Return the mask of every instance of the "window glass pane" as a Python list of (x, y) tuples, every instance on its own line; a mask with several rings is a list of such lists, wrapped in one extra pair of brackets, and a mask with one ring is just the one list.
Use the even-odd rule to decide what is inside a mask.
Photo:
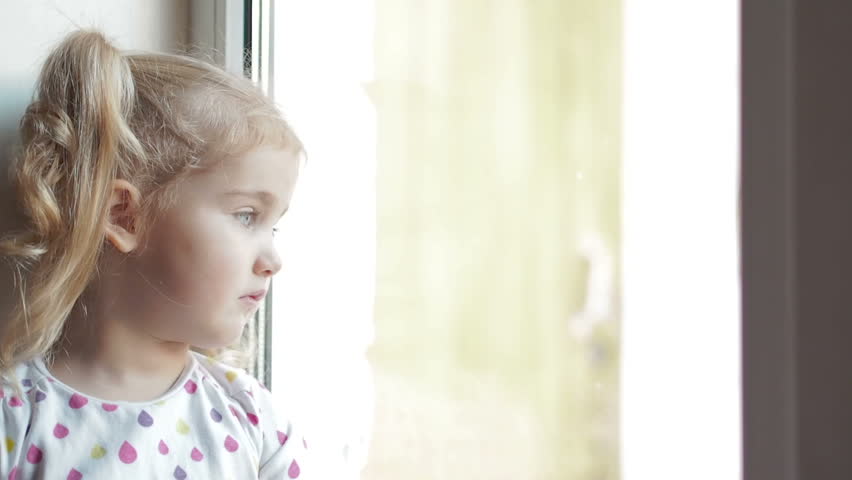
[(376, 339), (370, 354), (377, 382), (376, 430), (365, 478), (516, 478), (617, 479), (617, 284), (619, 157), (619, 14), (616, 1), (582, 2), (397, 1), (376, 1), (376, 81), (371, 87), (377, 110), (377, 203), (378, 221)]

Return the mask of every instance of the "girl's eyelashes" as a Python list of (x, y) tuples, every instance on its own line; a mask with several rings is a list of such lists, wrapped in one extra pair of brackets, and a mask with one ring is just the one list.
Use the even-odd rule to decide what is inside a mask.
[(253, 211), (242, 211), (235, 213), (235, 218), (236, 216), (239, 222), (245, 227), (251, 227), (256, 221), (259, 212)]

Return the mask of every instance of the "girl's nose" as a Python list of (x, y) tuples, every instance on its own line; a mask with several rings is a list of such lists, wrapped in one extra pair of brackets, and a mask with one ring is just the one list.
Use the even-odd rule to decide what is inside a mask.
[(254, 267), (255, 274), (262, 276), (272, 276), (279, 272), (282, 267), (282, 261), (276, 249), (272, 246), (265, 249), (258, 257), (255, 263), (255, 269)]

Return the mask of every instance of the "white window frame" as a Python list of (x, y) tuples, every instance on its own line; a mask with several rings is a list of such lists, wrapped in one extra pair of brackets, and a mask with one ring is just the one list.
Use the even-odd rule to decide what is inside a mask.
[[(247, 1), (253, 4), (252, 12), (257, 11), (254, 5), (260, 3), (258, 0), (190, 0), (190, 40), (193, 45), (215, 49), (213, 60), (228, 71), (243, 76), (244, 68), (243, 53), (244, 49), (245, 5)], [(254, 66), (259, 63), (253, 62)]]
[(621, 422), (622, 480), (733, 480), (741, 478), (740, 414), (740, 344), (739, 267), (737, 209), (739, 144), (739, 2), (735, 0), (624, 0), (624, 134), (622, 211), (623, 231), (623, 298)]

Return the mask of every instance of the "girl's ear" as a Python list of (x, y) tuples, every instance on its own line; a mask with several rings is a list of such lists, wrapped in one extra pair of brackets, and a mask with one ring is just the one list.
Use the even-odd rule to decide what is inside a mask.
[(108, 213), (105, 224), (105, 237), (117, 250), (123, 253), (129, 253), (138, 247), (139, 242), (137, 224), (139, 220), (140, 193), (136, 187), (125, 180), (118, 179), (113, 181), (108, 207)]

